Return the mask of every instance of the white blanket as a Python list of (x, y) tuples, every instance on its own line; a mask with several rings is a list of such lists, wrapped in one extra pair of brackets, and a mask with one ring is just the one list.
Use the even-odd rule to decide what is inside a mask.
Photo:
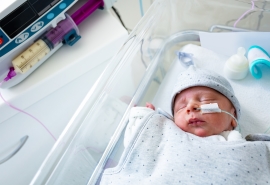
[(152, 110), (141, 107), (136, 107), (132, 109), (129, 120), (131, 123), (135, 122), (130, 141), (128, 142), (119, 162), (115, 168), (106, 169), (102, 175), (101, 184), (119, 184), (132, 184), (136, 185), (141, 184), (161, 184), (231, 184), (270, 184), (270, 142), (258, 141), (254, 142), (242, 141), (223, 141), (217, 140), (216, 136), (200, 137), (183, 131), (175, 125), (173, 121), (162, 115), (157, 113)]

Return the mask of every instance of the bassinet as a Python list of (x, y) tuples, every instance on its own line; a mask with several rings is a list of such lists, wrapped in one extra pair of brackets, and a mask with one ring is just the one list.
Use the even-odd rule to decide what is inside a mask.
[(260, 31), (269, 31), (270, 27), (269, 23), (270, 17), (269, 13), (270, 3), (265, 0), (252, 1), (246, 0), (239, 1), (233, 0), (156, 0), (142, 19), (130, 35), (128, 39), (118, 53), (112, 60), (83, 101), (80, 106), (45, 160), (33, 179), (31, 184), (95, 184), (104, 168), (116, 165), (123, 149), (122, 142), (123, 136), (122, 134), (128, 121), (128, 114), (131, 107), (135, 106), (144, 106), (147, 101), (152, 102), (159, 88), (175, 57), (175, 51), (187, 44), (192, 43), (200, 46), (200, 38), (199, 34), (203, 32)]

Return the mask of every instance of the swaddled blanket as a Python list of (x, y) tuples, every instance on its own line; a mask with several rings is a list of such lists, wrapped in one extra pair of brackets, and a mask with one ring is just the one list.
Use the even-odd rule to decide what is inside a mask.
[(129, 125), (126, 132), (129, 132), (128, 128), (132, 129), (132, 135), (117, 166), (113, 168), (104, 170), (100, 184), (182, 184), (270, 184), (270, 142), (260, 141), (251, 142), (245, 141), (219, 141), (213, 136), (202, 138), (183, 131), (174, 124), (174, 122), (162, 115), (149, 109), (139, 107), (132, 110), (130, 116), (130, 123), (137, 123), (132, 126)]

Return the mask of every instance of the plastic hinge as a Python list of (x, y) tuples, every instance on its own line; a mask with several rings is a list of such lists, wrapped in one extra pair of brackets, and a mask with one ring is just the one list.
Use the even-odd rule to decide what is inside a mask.
[(81, 37), (82, 36), (78, 35), (75, 29), (70, 30), (64, 37), (63, 40), (64, 45), (65, 44), (67, 44), (71, 46), (75, 44)]

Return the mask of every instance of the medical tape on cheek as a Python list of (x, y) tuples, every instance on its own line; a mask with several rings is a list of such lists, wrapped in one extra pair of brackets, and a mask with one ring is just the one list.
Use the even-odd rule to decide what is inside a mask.
[(221, 109), (219, 108), (217, 103), (212, 103), (208, 104), (204, 104), (200, 106), (201, 107), (196, 110), (200, 110), (202, 114), (211, 113), (220, 113), (221, 111)]
[(200, 110), (202, 114), (213, 113), (221, 113), (221, 112), (225, 113), (229, 115), (236, 121), (237, 125), (239, 125), (239, 130), (241, 133), (241, 129), (239, 124), (237, 120), (234, 115), (233, 115), (230, 113), (226, 111), (222, 110), (219, 108), (217, 103), (212, 103), (208, 104), (204, 104), (200, 106), (201, 107), (196, 109), (199, 110)]

